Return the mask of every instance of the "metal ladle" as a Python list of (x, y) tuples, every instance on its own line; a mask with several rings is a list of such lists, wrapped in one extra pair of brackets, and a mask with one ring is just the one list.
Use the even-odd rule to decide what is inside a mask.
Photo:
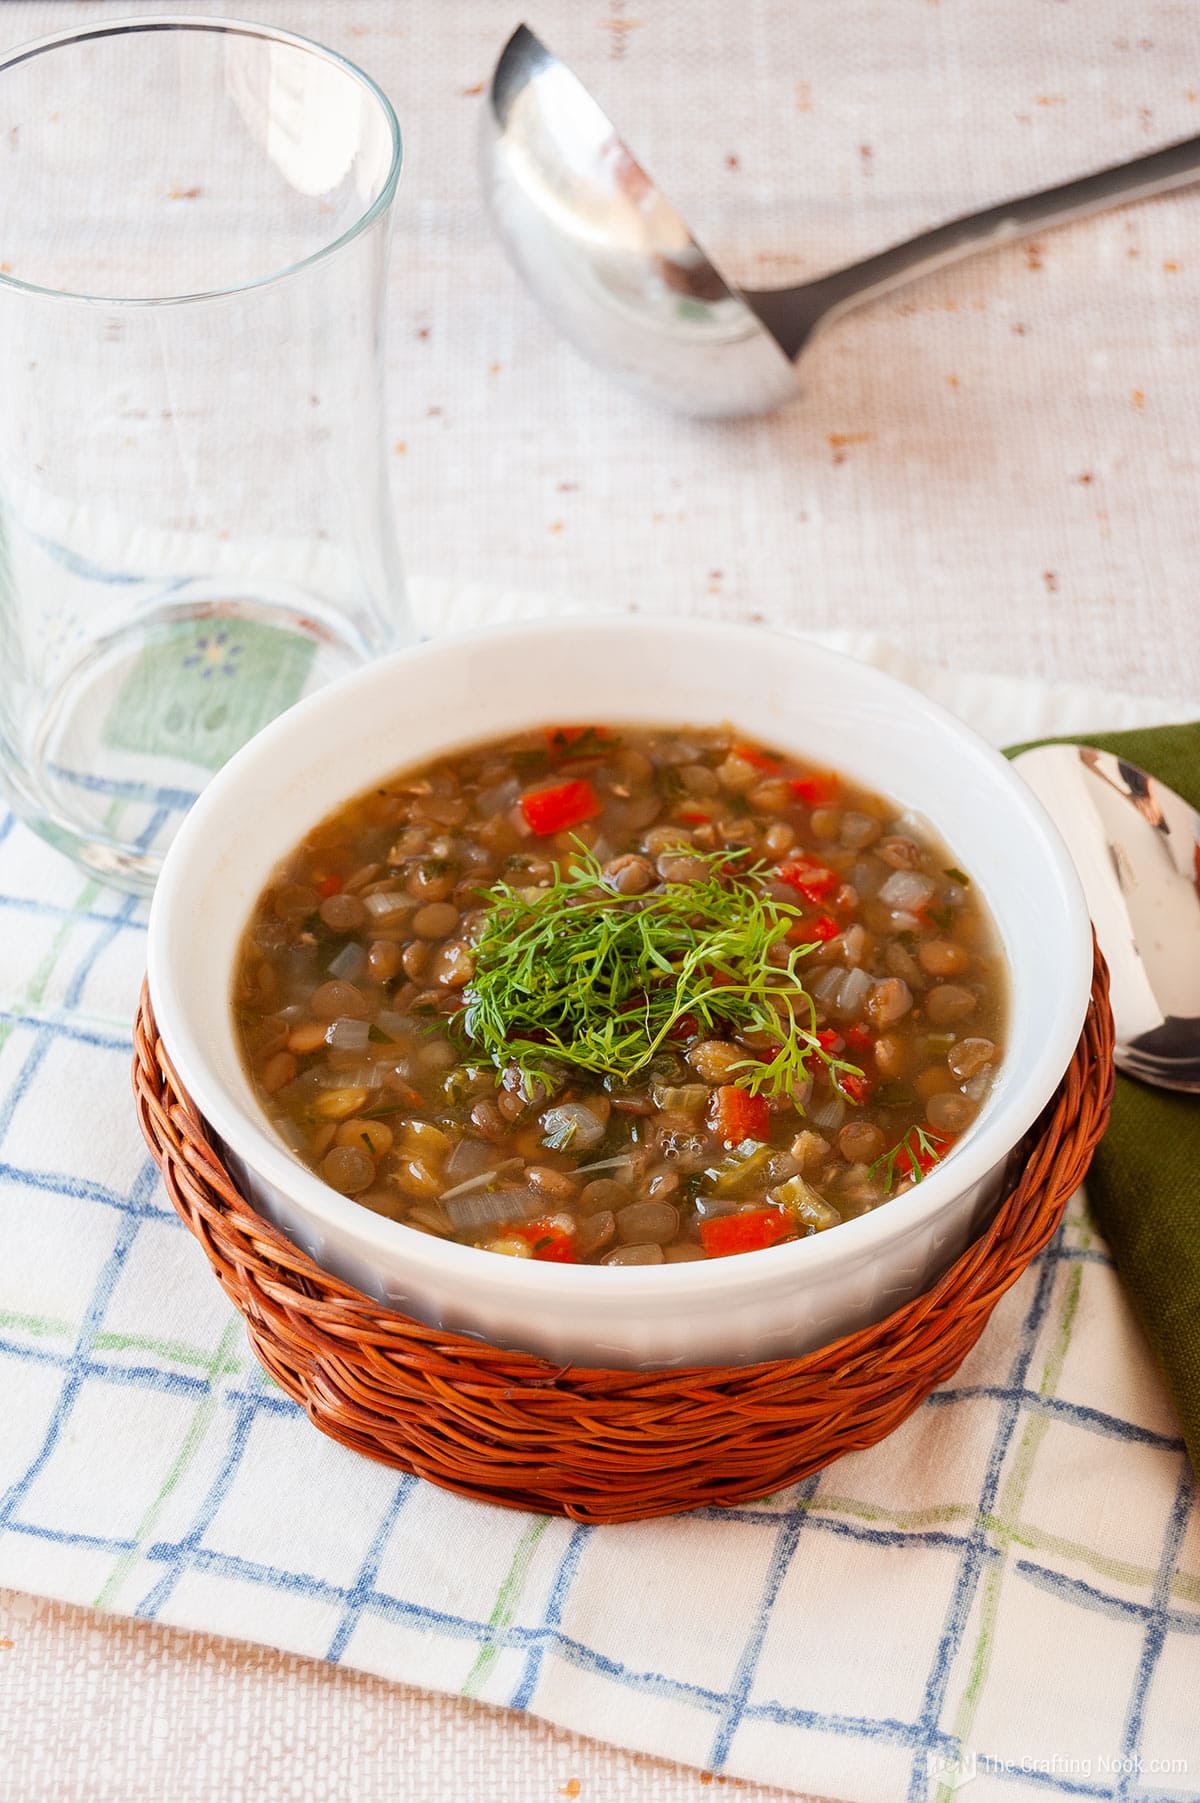
[(1127, 163), (957, 219), (841, 270), (787, 289), (743, 291), (723, 277), (574, 74), (523, 24), (510, 38), (494, 71), (484, 115), (481, 162), (484, 190), (495, 224), (519, 272), (561, 330), (587, 357), (648, 395), (693, 415), (715, 417), (766, 412), (799, 392), (798, 359), (815, 332), (851, 308), (968, 255), (1113, 206), (1182, 186), (1200, 175), (1200, 138), (1188, 139)]
[(1013, 764), (1044, 804), (1065, 840), (1078, 870), (1101, 949), (1108, 964), (1117, 1043), (1114, 1054), (1118, 1067), (1143, 1081), (1168, 1089), (1200, 1093), (1200, 814), (1175, 792), (1128, 761), (1081, 744), (1049, 744), (1020, 753)]

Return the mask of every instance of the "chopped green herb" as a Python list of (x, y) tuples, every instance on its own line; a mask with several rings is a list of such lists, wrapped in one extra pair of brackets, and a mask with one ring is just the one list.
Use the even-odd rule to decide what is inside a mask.
[(898, 1160), (904, 1159), (905, 1167), (899, 1172), (902, 1178), (911, 1177), (914, 1184), (922, 1181), (929, 1169), (943, 1157), (947, 1147), (946, 1142), (931, 1134), (919, 1124), (908, 1130), (898, 1144), (875, 1160), (869, 1167), (871, 1173), (882, 1170), (884, 1174), (884, 1194), (890, 1194), (896, 1180)]
[(580, 732), (573, 734), (561, 729), (557, 730), (551, 735), (550, 744), (556, 754), (570, 759), (601, 756), (619, 748), (621, 741), (590, 725)]
[(550, 1132), (543, 1137), (542, 1144), (549, 1149), (558, 1150), (567, 1150), (578, 1133), (578, 1121), (570, 1118), (560, 1119)]
[(755, 1093), (790, 1096), (805, 1082), (812, 1062), (861, 1075), (858, 1067), (827, 1052), (818, 1041), (815, 1006), (802, 984), (801, 965), (812, 944), (785, 945), (801, 910), (773, 899), (761, 886), (767, 867), (744, 862), (746, 854), (730, 850), (694, 855), (705, 868), (697, 882), (667, 882), (650, 895), (626, 898), (608, 887), (597, 859), (581, 843), (566, 870), (556, 865), (553, 884), (530, 897), (502, 881), (485, 893), (489, 906), (476, 946), (475, 970), (453, 1024), (465, 1043), (482, 1049), (497, 1067), (515, 1061), (528, 1080), (546, 1078), (557, 1065), (628, 1081), (648, 1065), (679, 1029), (710, 1034), (762, 1034), (770, 1043), (734, 1066), (729, 1080)]
[(926, 912), (930, 920), (943, 931), (948, 931), (951, 927), (953, 918), (952, 911), (949, 907), (936, 908), (927, 906)]
[(553, 1235), (545, 1235), (538, 1239), (533, 1245), (532, 1250), (535, 1253), (544, 1249), (553, 1243)]
[(968, 875), (958, 868), (953, 866), (944, 868), (944, 874), (952, 881), (964, 887), (970, 886), (970, 879)]
[(873, 1099), (879, 1107), (910, 1107), (916, 1102), (915, 1094), (909, 1085), (901, 1082), (894, 1081), (883, 1084), (874, 1091)]

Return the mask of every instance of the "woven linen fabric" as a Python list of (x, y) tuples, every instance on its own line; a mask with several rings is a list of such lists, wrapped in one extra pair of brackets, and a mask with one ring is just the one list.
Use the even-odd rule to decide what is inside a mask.
[[(583, 602), (812, 626), (884, 629), (940, 683), (935, 663), (1172, 695), (1183, 718), (1200, 688), (1195, 397), (1200, 380), (1195, 190), (1122, 210), (943, 271), (840, 321), (806, 358), (804, 399), (767, 419), (704, 427), (643, 405), (583, 363), (531, 303), (490, 238), (474, 170), (479, 89), (520, 9), (477, 0), (47, 0), (4, 0), (0, 44), (137, 12), (238, 12), (319, 38), (365, 66), (396, 100), (405, 140), (388, 320), (390, 463), (408, 569), (442, 579), (448, 605), (416, 590), (425, 625), (468, 616), (459, 585), (476, 582)], [(971, 208), (1188, 136), (1200, 120), (1200, 10), (1176, 0), (940, 0), (742, 0), (538, 0), (529, 21), (577, 68), (722, 265), (754, 286), (815, 274)], [(0, 1602), (0, 1789), (27, 1803), (161, 1803), (385, 1799), (692, 1803), (717, 1795), (689, 1768), (652, 1763), (511, 1715), (256, 1647), (21, 1598)], [(1128, 1661), (1078, 1729), (1056, 1642), (1020, 1637), (1010, 1609), (1012, 1559), (1038, 1556), (1012, 1539), (1000, 1605), (978, 1588), (958, 1643), (984, 1707), (1015, 1670), (1034, 1711), (1019, 1744), (1052, 1748), (1053, 1772), (978, 1772), (967, 1797), (1195, 1793), (1195, 1775), (1096, 1769), (1103, 1747), (1177, 1740), (1180, 1634), (1165, 1632), (1145, 1710), (1126, 1728)], [(1003, 737), (1172, 718), (1168, 709), (1048, 696), (1031, 719), (1026, 691), (986, 679), (948, 679), (941, 696)], [(0, 900), (2, 995), (36, 1011), (31, 977), (56, 932)], [(1084, 1298), (1104, 1287), (1105, 1369), (1139, 1398), (1153, 1387), (1106, 1268), (1088, 1262)], [(83, 988), (112, 1037), (124, 1035), (139, 955), (122, 930)], [(123, 1088), (111, 1074), (93, 1106), (69, 1082), (32, 1156), (52, 1171), (62, 1115), (105, 1110), (123, 1127)], [(83, 884), (25, 841), (36, 866), (22, 891), (73, 909)], [(835, 1794), (891, 1803), (909, 1790), (910, 1770), (863, 1785), (833, 1758)], [(769, 1766), (792, 1789), (817, 1787), (798, 1734)], [(621, 1694), (587, 1721), (644, 1745)], [(1196, 1585), (1141, 1586), (1135, 1597), (1195, 1607)], [(252, 1631), (269, 1641), (275, 1600), (269, 1589), (254, 1598)], [(71, 922), (59, 949), (76, 960), (96, 922)], [(1074, 1467), (1044, 1467), (1069, 1516)], [(177, 1339), (203, 1292), (196, 1281), (168, 1323)], [(1104, 1543), (1124, 1545), (1119, 1481)], [(1098, 1621), (1075, 1609), (1062, 1617), (1084, 1641)], [(1078, 1581), (1105, 1593), (1109, 1576), (1083, 1564)], [(997, 1608), (1012, 1627), (997, 1667)], [(810, 1557), (835, 1530), (820, 1528), (798, 1549)], [(59, 968), (43, 999), (54, 1010), (66, 980)], [(102, 1140), (90, 1169), (97, 1179), (113, 1162)], [(1197, 1571), (1193, 1526), (1178, 1569)], [(1080, 1448), (1123, 1450), (1090, 1429)], [(112, 979), (108, 961), (125, 945), (126, 976)], [(79, 1284), (59, 1321), (79, 1320)], [(1090, 1508), (1104, 1480), (1086, 1466)], [(877, 1659), (872, 1617), (861, 1658)], [(969, 1502), (947, 1532), (971, 1527)], [(103, 1575), (69, 1593), (98, 1595)]]
[[(1174, 1798), (1200, 1783), (1194, 1700), (1200, 1675), (1200, 1519), (1176, 1421), (1083, 1203), (1073, 1205), (1054, 1243), (1002, 1302), (981, 1342), (952, 1380), (889, 1440), (757, 1505), (629, 1527), (595, 1528), (468, 1503), (328, 1444), (252, 1362), (241, 1326), (164, 1197), (136, 1132), (128, 1095), (129, 1021), (144, 960), (144, 907), (88, 882), (7, 816), (0, 832), (0, 1220), (0, 1357), (7, 1428), (0, 1444), (0, 1582), (73, 1602), (256, 1641), (516, 1709), (681, 1762), (864, 1803), (895, 1796), (939, 1798), (973, 1775), (976, 1795), (1095, 1794)], [(841, 641), (931, 688), (996, 740), (1147, 717), (1148, 704), (916, 669), (884, 643)], [(488, 598), (465, 596), (459, 620), (488, 611)]]

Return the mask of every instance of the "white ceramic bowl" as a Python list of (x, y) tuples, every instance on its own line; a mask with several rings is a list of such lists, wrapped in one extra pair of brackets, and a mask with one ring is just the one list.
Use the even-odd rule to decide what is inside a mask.
[[(730, 625), (606, 618), (515, 626), (440, 640), (388, 657), (305, 700), (266, 728), (217, 775), (191, 811), (164, 864), (149, 925), (149, 980), (160, 1032), (178, 1073), (261, 1211), (325, 1268), (406, 1313), (565, 1363), (628, 1366), (740, 1362), (797, 1354), (878, 1319), (932, 1284), (989, 1218), (1010, 1153), (1053, 1093), (1078, 1043), (1090, 989), (1091, 939), (1083, 895), (1063, 844), (1037, 801), (1001, 756), (940, 707), (886, 675), (791, 636)], [(275, 865), (316, 821), (376, 780), (460, 746), (537, 724), (592, 719), (608, 723), (721, 724), (839, 769), (928, 819), (986, 896), (1006, 950), (1012, 983), (1008, 1046), (997, 1084), (975, 1125), (949, 1159), (905, 1195), (821, 1235), (743, 1257), (652, 1267), (569, 1266), (509, 1259), (421, 1234), (370, 1212), (332, 1190), (293, 1156), (259, 1109), (235, 1047), (229, 995), (236, 948), (252, 907)]]

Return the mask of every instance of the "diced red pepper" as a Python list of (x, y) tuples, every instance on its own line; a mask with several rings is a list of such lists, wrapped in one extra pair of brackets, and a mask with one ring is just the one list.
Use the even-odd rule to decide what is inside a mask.
[(840, 780), (835, 772), (813, 774), (808, 777), (791, 779), (790, 787), (799, 799), (811, 807), (826, 806), (840, 795)]
[(318, 893), (321, 899), (326, 899), (341, 891), (343, 887), (343, 879), (335, 875), (329, 875), (318, 885)]
[(832, 890), (840, 885), (841, 880), (837, 873), (825, 866), (807, 859), (797, 859), (780, 866), (778, 870), (779, 880), (794, 888), (813, 904), (818, 904)]
[(827, 942), (838, 936), (842, 930), (841, 924), (830, 915), (823, 915), (808, 923), (808, 929), (809, 937), (821, 942)]
[(816, 1035), (817, 1041), (823, 1050), (834, 1057), (843, 1050), (845, 1042), (841, 1035), (833, 1028), (826, 1028), (818, 1031)]
[(577, 1262), (574, 1246), (574, 1236), (552, 1220), (540, 1218), (524, 1223), (510, 1230), (513, 1236), (525, 1241), (529, 1245), (532, 1258), (540, 1261), (566, 1263)]
[(872, 1049), (874, 1044), (874, 1037), (867, 1028), (860, 1023), (855, 1023), (847, 1028), (845, 1035), (847, 1045), (856, 1050), (865, 1051)]
[(697, 824), (708, 823), (712, 817), (708, 814), (694, 811), (686, 811), (679, 814), (678, 818), (687, 824)]
[(865, 1076), (848, 1071), (837, 1072), (835, 1080), (844, 1095), (855, 1104), (862, 1105), (867, 1101), (873, 1086)]
[(707, 1257), (718, 1257), (766, 1248), (795, 1235), (795, 1226), (790, 1217), (780, 1209), (763, 1207), (703, 1221), (700, 1226), (701, 1243)]
[(551, 788), (534, 791), (523, 796), (520, 804), (525, 820), (534, 833), (545, 836), (560, 832), (593, 818), (601, 812), (602, 805), (590, 782), (580, 778)]
[(919, 1175), (923, 1177), (943, 1158), (953, 1145), (956, 1136), (932, 1133), (927, 1130), (926, 1137), (935, 1144), (933, 1152), (918, 1148), (915, 1152), (906, 1139), (897, 1153), (895, 1168), (897, 1177), (902, 1179)]
[(733, 754), (758, 769), (765, 771), (774, 771), (783, 760), (780, 754), (770, 752), (760, 748), (745, 744), (738, 744), (733, 747)]
[(734, 1085), (723, 1085), (715, 1090), (709, 1101), (709, 1122), (713, 1130), (731, 1147), (747, 1139), (765, 1140), (769, 1132), (770, 1116), (766, 1099)]

